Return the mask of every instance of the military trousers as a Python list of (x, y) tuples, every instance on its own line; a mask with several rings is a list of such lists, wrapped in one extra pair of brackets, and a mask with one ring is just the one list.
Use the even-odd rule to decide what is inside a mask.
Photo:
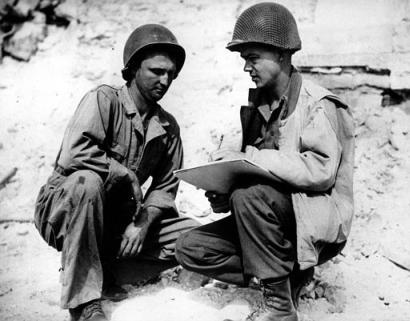
[(242, 184), (233, 190), (230, 199), (231, 215), (206, 225), (195, 228), (184, 234), (177, 240), (176, 249), (176, 257), (180, 264), (187, 269), (200, 273), (225, 282), (246, 286), (252, 276), (261, 279), (280, 279), (288, 276), (293, 270), (296, 259), (296, 230), (295, 215), (293, 210), (290, 192), (280, 186), (275, 186), (268, 182), (253, 182)]
[[(35, 224), (41, 235), (47, 243), (62, 252), (61, 263), (62, 264), (60, 277), (62, 285), (61, 304), (62, 308), (74, 308), (91, 300), (100, 298), (102, 293), (105, 271), (112, 265), (121, 242), (121, 235), (130, 222), (135, 208), (130, 196), (129, 186), (125, 189), (119, 189), (111, 194), (106, 193), (103, 182), (99, 175), (89, 170), (79, 170), (65, 177), (54, 171), (47, 183), (41, 189), (37, 199), (35, 213)], [(174, 257), (175, 247), (175, 242), (178, 236), (199, 224), (192, 219), (180, 217), (174, 211), (170, 211), (150, 227), (141, 252), (137, 259), (141, 257), (159, 261), (173, 261), (177, 264)]]

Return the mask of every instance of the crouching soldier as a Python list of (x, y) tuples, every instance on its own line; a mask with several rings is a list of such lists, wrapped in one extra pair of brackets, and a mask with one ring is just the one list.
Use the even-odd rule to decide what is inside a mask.
[[(182, 166), (183, 154), (179, 127), (174, 117), (157, 103), (165, 94), (183, 66), (186, 53), (170, 30), (160, 25), (149, 24), (141, 26), (132, 32), (125, 45), (123, 77), (127, 83), (119, 89), (103, 85), (87, 93), (81, 101), (66, 130), (53, 173), (40, 191), (35, 207), (35, 225), (47, 243), (62, 252), (62, 268), (61, 275), (62, 289), (61, 302), (62, 308), (68, 309), (72, 320), (102, 321), (106, 319), (100, 303), (102, 292), (109, 282), (110, 267), (115, 258), (146, 258), (159, 261), (173, 261), (175, 241), (179, 235), (198, 224), (191, 219), (179, 217), (174, 201), (179, 183), (172, 172)], [(152, 181), (144, 199), (140, 187), (150, 176)]]
[(243, 143), (241, 151), (219, 150), (213, 154), (213, 160), (247, 159), (270, 171), (272, 175), (271, 180), (248, 178), (234, 186), (229, 194), (220, 195), (208, 190), (206, 194), (215, 213), (231, 211), (231, 215), (218, 221), (196, 228), (181, 236), (177, 242), (177, 260), (186, 268), (223, 281), (246, 286), (252, 277), (260, 279), (266, 306), (269, 311), (260, 319), (275, 321), (297, 321), (296, 309), (299, 293), (304, 284), (313, 274), (313, 267), (328, 260), (339, 253), (344, 246), (350, 229), (353, 212), (353, 124), (349, 107), (328, 90), (303, 79), (292, 63), (292, 55), (302, 48), (295, 19), (288, 9), (276, 3), (261, 3), (248, 8), (239, 16), (234, 29), (233, 38), (226, 48), (239, 53), (244, 60), (244, 71), (249, 74), (257, 89), (250, 89), (249, 105), (241, 108)]

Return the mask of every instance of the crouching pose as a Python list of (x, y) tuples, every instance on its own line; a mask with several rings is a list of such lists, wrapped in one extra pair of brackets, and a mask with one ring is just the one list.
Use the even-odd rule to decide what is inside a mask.
[[(71, 320), (91, 321), (102, 321), (107, 320), (102, 310), (100, 301), (103, 291), (110, 283), (111, 267), (116, 259), (127, 258), (148, 259), (160, 262), (174, 260), (175, 241), (179, 235), (198, 224), (191, 219), (179, 217), (174, 202), (179, 182), (173, 175), (173, 171), (181, 167), (183, 156), (179, 127), (174, 117), (156, 104), (165, 94), (183, 66), (186, 52), (178, 43), (174, 35), (166, 28), (160, 25), (149, 24), (136, 28), (127, 40), (124, 51), (124, 68), (122, 72), (126, 83), (121, 89), (103, 85), (87, 93), (81, 101), (66, 130), (61, 148), (56, 159), (55, 168), (47, 183), (41, 189), (36, 203), (35, 225), (47, 243), (62, 252), (61, 280), (62, 284), (61, 307), (69, 309)], [(143, 200), (140, 185), (152, 176), (152, 182)]]
[(273, 3), (261, 3), (248, 8), (239, 16), (234, 29), (232, 41), (226, 46), (229, 50), (239, 52), (245, 62), (244, 71), (248, 73), (257, 87), (249, 92), (249, 105), (241, 108), (243, 142), (241, 151), (219, 150), (212, 155), (213, 160), (225, 160), (243, 158), (250, 160), (269, 170), (272, 176), (272, 180), (262, 180), (255, 177), (248, 177), (237, 183), (228, 194), (206, 193), (214, 212), (231, 212), (230, 216), (187, 232), (177, 240), (176, 259), (187, 269), (198, 272), (223, 281), (246, 286), (252, 277), (259, 278), (268, 312), (261, 316), (262, 320), (283, 321), (297, 321), (296, 308), (299, 294), (303, 284), (313, 276), (313, 267), (337, 255), (344, 246), (350, 229), (353, 212), (353, 122), (348, 106), (326, 89), (302, 79), (301, 75), (291, 64), (292, 55), (302, 48), (295, 19), (285, 6)]

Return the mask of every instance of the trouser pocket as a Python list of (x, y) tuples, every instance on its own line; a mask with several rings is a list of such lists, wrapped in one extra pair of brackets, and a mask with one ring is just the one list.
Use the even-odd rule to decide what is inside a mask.
[(56, 188), (64, 179), (64, 177), (54, 172), (54, 173), (49, 179), (47, 183), (41, 187), (35, 204), (34, 220), (34, 224), (42, 237), (46, 242), (49, 245), (60, 251), (62, 250), (62, 240), (58, 240), (56, 236), (58, 233), (53, 226), (49, 221), (51, 213), (53, 209), (54, 193), (55, 195)]

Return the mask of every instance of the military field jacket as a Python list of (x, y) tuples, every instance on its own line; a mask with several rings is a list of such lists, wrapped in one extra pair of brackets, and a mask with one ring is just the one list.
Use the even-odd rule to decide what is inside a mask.
[(174, 117), (157, 105), (151, 114), (145, 131), (136, 106), (130, 96), (126, 86), (119, 89), (103, 85), (87, 93), (80, 103), (66, 130), (60, 152), (56, 161), (57, 167), (65, 173), (69, 174), (74, 171), (87, 169), (98, 173), (102, 178), (107, 191), (122, 183), (130, 181), (130, 171), (135, 173), (141, 185), (151, 176), (152, 182), (145, 196), (144, 203), (145, 207), (153, 206), (163, 210), (172, 209), (176, 211), (175, 198), (178, 186), (178, 179), (173, 175), (173, 171), (181, 168), (183, 159), (183, 151), (178, 125)]
[[(303, 270), (321, 262), (319, 255), (324, 246), (337, 244), (342, 245), (334, 248), (340, 250), (345, 243), (350, 230), (353, 214), (353, 173), (354, 151), (354, 132), (352, 116), (347, 105), (329, 91), (309, 81), (303, 80), (300, 89), (299, 96), (294, 111), (284, 119), (280, 120), (279, 128), (278, 149), (258, 149), (250, 144), (249, 137), (255, 137), (259, 134), (252, 125), (253, 115), (258, 112), (254, 105), (255, 92), (250, 93), (249, 106), (243, 106), (241, 110), (241, 118), (243, 130), (243, 149), (247, 158), (270, 171), (273, 179), (291, 187), (293, 206), (296, 218), (297, 232), (297, 248), (298, 262)], [(327, 259), (338, 253), (326, 253)]]

